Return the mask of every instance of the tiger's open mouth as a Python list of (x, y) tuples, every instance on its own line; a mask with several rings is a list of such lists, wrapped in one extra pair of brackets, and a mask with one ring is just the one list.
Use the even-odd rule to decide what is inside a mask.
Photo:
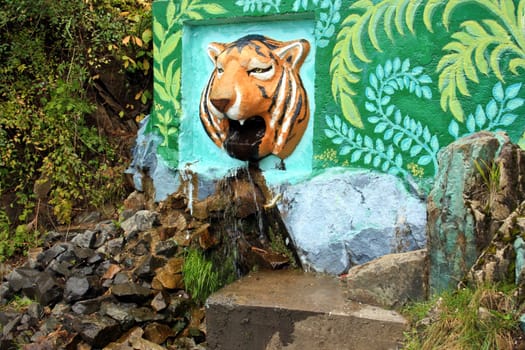
[(265, 134), (266, 130), (266, 124), (263, 118), (259, 116), (254, 116), (244, 121), (243, 126), (239, 121), (235, 120), (229, 119), (229, 123), (228, 134), (224, 143), (224, 147), (229, 155), (235, 158), (246, 161), (248, 160), (253, 161), (259, 160), (259, 148), (261, 141)]

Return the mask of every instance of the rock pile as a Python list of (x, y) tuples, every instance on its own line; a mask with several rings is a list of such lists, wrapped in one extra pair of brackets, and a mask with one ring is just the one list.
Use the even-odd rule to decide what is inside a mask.
[[(0, 315), (1, 332), (0, 350), (23, 346), (27, 349), (202, 349), (205, 337), (204, 310), (192, 303), (189, 295), (185, 292), (181, 273), (183, 264), (182, 247), (187, 246), (202, 224), (193, 220), (184, 210), (186, 206), (182, 197), (170, 201), (158, 212), (144, 209), (144, 201), (140, 199), (141, 194), (135, 194), (126, 201), (127, 208), (122, 214), (125, 218), (120, 225), (110, 221), (101, 222), (87, 229), (76, 232), (51, 232), (47, 234), (43, 247), (29, 255), (27, 263), (5, 275), (0, 288), (0, 301), (4, 306)], [(22, 302), (28, 299), (32, 301), (29, 305), (21, 306)]]

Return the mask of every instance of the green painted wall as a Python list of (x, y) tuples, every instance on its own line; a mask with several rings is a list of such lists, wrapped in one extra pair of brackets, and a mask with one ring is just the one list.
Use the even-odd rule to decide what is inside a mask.
[(271, 27), (272, 35), (287, 32), (281, 21), (301, 21), (312, 24), (305, 29), (313, 39), (313, 69), (306, 71), (314, 83), (313, 111), (310, 129), (311, 151), (301, 154), (309, 170), (316, 172), (325, 168), (338, 166), (375, 169), (404, 177), (411, 175), (422, 183), (433, 178), (437, 170), (437, 151), (456, 139), (479, 130), (506, 130), (513, 141), (525, 144), (523, 133), (525, 129), (524, 105), (525, 90), (522, 86), (525, 64), (525, 0), (441, 0), (367, 0), (353, 1), (331, 0), (238, 0), (234, 1), (190, 0), (168, 1), (157, 0), (153, 5), (154, 17), (154, 107), (147, 130), (163, 138), (157, 152), (172, 168), (183, 168), (193, 155), (183, 140), (195, 130), (186, 130), (185, 118), (199, 118), (185, 113), (185, 107), (199, 101), (185, 101), (184, 85), (188, 76), (181, 85), (184, 45), (194, 45), (191, 40), (183, 40), (185, 31), (202, 26), (219, 26), (262, 22)]

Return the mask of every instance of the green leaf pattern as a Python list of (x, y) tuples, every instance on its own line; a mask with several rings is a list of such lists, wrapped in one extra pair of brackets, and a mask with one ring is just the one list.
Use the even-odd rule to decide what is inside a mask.
[[(339, 22), (341, 18), (339, 10), (341, 9), (342, 0), (310, 0), (295, 0), (292, 6), (292, 11), (296, 12), (300, 10), (311, 10), (316, 8), (320, 9), (318, 18), (316, 24), (315, 31), (316, 45), (321, 48), (326, 47), (329, 43), (331, 38), (335, 32), (335, 27)], [(260, 12), (267, 13), (273, 10), (277, 13), (280, 13), (281, 0), (238, 0), (234, 3), (238, 6), (242, 7), (243, 12)]]
[[(167, 4), (164, 21), (167, 25), (163, 25), (158, 19), (154, 21), (153, 25), (154, 29), (154, 55), (155, 59), (154, 68), (154, 89), (157, 98), (154, 108), (157, 117), (157, 121), (154, 125), (162, 136), (163, 141), (159, 147), (169, 147), (169, 141), (178, 130), (179, 118), (181, 114), (180, 97), (180, 87), (181, 69), (180, 60), (176, 58), (168, 59), (173, 56), (176, 51), (180, 50), (182, 35), (182, 21), (188, 19), (195, 20), (204, 18), (204, 14), (222, 14), (226, 12), (222, 5), (211, 3), (207, 3), (203, 0), (182, 0), (180, 3), (171, 1)], [(177, 147), (175, 142), (173, 142), (175, 150)], [(171, 106), (169, 109), (164, 106)]]
[(242, 6), (243, 12), (255, 12), (255, 11), (267, 13), (273, 10), (279, 13), (280, 0), (238, 0), (234, 3), (238, 6)]
[[(362, 65), (372, 62), (365, 50), (364, 38), (367, 37), (372, 46), (378, 51), (382, 52), (377, 33), (380, 24), (390, 40), (394, 39), (394, 29), (401, 35), (405, 35), (405, 26), (410, 32), (414, 32), (413, 25), (416, 11), (422, 2), (421, 0), (383, 0), (376, 4), (371, 0), (358, 0), (350, 6), (350, 14), (342, 21), (342, 28), (336, 38), (330, 70), (332, 81), (332, 91), (335, 101), (339, 102), (344, 116), (354, 127), (363, 128), (360, 112), (353, 99), (356, 93), (350, 85), (360, 82), (359, 74), (362, 70)], [(348, 77), (347, 80), (340, 77)]]
[(502, 84), (499, 82), (494, 85), (492, 92), (493, 97), (484, 108), (478, 104), (474, 114), (469, 114), (464, 125), (466, 129), (465, 133), (460, 134), (460, 126), (456, 120), (452, 119), (448, 129), (450, 135), (455, 139), (483, 130), (492, 131), (499, 131), (509, 127), (519, 118), (517, 114), (511, 113), (524, 104), (525, 99), (517, 97), (522, 87), (522, 83), (516, 83), (504, 89)]
[(367, 99), (365, 107), (368, 112), (373, 113), (366, 119), (373, 126), (373, 132), (382, 136), (374, 140), (368, 135), (362, 136), (357, 129), (342, 122), (338, 116), (326, 117), (328, 128), (324, 130), (324, 134), (338, 147), (340, 156), (350, 155), (350, 162), (354, 163), (362, 160), (365, 165), (370, 165), (384, 172), (407, 175), (406, 171), (403, 167), (405, 154), (411, 158), (417, 158), (417, 164), (421, 166), (432, 164), (435, 173), (437, 169), (437, 154), (440, 147), (437, 135), (431, 133), (429, 128), (410, 116), (402, 114), (401, 110), (395, 105), (391, 103), (393, 94), (402, 90), (406, 90), (417, 97), (429, 100), (433, 97), (429, 84), (433, 82), (429, 75), (423, 74), (423, 68), (419, 66), (411, 69), (409, 60), (396, 58), (386, 62), (384, 66), (380, 65), (369, 76), (369, 85), (365, 91)]

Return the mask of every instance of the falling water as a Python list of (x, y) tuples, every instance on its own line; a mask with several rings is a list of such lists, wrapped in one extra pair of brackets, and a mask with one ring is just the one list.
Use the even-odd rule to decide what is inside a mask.
[(263, 217), (263, 213), (260, 207), (256, 197), (256, 188), (257, 184), (255, 183), (251, 173), (253, 171), (261, 171), (258, 169), (252, 169), (252, 167), (250, 164), (250, 168), (248, 168), (246, 172), (249, 180), (253, 188), (252, 195), (253, 193), (253, 200), (256, 207), (256, 214), (255, 214), (257, 219), (259, 231), (259, 239), (262, 243), (263, 242), (267, 240), (264, 227)]
[(207, 213), (210, 234), (219, 244), (205, 249), (218, 265), (233, 264), (238, 278), (250, 271), (256, 266), (274, 268), (279, 268), (290, 265), (299, 266), (300, 262), (293, 244), (282, 220), (278, 209), (274, 206), (264, 206), (271, 201), (272, 195), (266, 185), (264, 177), (260, 169), (251, 163), (249, 167), (241, 168), (231, 172), (216, 184), (215, 192), (209, 197), (200, 201), (196, 192), (197, 183), (195, 176), (185, 175), (185, 180), (193, 182), (186, 187), (189, 195), (196, 201), (192, 208), (195, 212), (202, 211), (203, 206)]

